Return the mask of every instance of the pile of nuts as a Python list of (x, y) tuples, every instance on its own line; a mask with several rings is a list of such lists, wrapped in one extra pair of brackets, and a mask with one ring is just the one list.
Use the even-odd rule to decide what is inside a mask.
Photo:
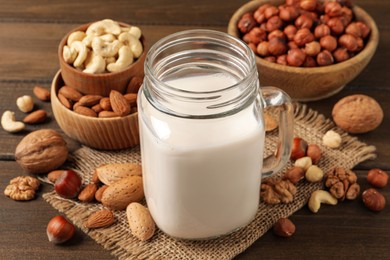
[(281, 5), (277, 7), (270, 4), (263, 4), (257, 10), (252, 13), (245, 13), (240, 19), (237, 25), (243, 39), (256, 54), (265, 60), (279, 64), (297, 67), (308, 67), (325, 66), (344, 61), (352, 57), (358, 53), (364, 48), (365, 42), (370, 32), (370, 28), (363, 22), (359, 21), (354, 21), (354, 15), (349, 1), (327, 1), (323, 4), (322, 2), (315, 0), (286, 0), (285, 4)]
[(85, 116), (102, 118), (121, 117), (137, 112), (137, 94), (139, 89), (142, 84), (143, 79), (135, 76), (129, 82), (126, 93), (124, 95), (117, 91), (111, 90), (109, 97), (104, 97), (100, 95), (94, 95), (90, 94), (84, 95), (72, 87), (66, 86), (62, 86), (59, 90), (57, 96), (60, 102), (67, 108), (74, 111), (74, 112)]
[(63, 52), (62, 56), (66, 63), (70, 64), (77, 69), (81, 70), (86, 73), (94, 74), (121, 71), (133, 63), (136, 59), (140, 57), (143, 52), (143, 46), (140, 40), (142, 34), (141, 29), (135, 26), (123, 27), (117, 22), (110, 19), (106, 19), (92, 23), (85, 31), (77, 31), (73, 32), (68, 36), (66, 45), (63, 48)]

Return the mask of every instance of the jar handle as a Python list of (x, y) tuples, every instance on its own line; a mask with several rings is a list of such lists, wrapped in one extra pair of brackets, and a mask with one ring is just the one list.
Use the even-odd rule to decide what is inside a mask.
[(289, 160), (291, 152), (294, 130), (293, 126), (294, 118), (293, 110), (294, 110), (292, 102), (290, 97), (283, 91), (275, 87), (262, 87), (260, 91), (261, 91), (264, 108), (273, 107), (280, 107), (281, 110), (279, 114), (279, 138), (277, 146), (275, 153), (263, 159), (263, 163), (262, 176), (265, 177), (269, 176), (281, 170)]

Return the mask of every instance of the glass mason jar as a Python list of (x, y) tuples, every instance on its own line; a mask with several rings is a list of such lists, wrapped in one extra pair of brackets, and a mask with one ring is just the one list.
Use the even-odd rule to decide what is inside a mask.
[(185, 239), (203, 239), (215, 237), (230, 233), (250, 223), (254, 218), (258, 209), (263, 160), (263, 154), (265, 134), (263, 116), (264, 106), (281, 106), (279, 134), (280, 144), (277, 158), (267, 159), (268, 169), (263, 169), (263, 173), (271, 174), (281, 168), (289, 158), (292, 136), (292, 107), (289, 97), (283, 92), (275, 88), (260, 88), (254, 54), (245, 43), (225, 33), (208, 30), (190, 30), (174, 34), (160, 40), (149, 50), (145, 62), (145, 76), (143, 85), (138, 96), (138, 106), (141, 146), (141, 153), (145, 195), (149, 210), (158, 227), (167, 234), (173, 237)]

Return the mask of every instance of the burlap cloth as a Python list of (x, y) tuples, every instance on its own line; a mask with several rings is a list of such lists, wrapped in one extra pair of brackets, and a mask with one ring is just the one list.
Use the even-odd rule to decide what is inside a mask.
[[(171, 238), (158, 230), (151, 240), (142, 242), (131, 235), (124, 211), (115, 211), (117, 223), (107, 228), (89, 230), (83, 227), (83, 223), (90, 214), (102, 208), (102, 204), (94, 203), (80, 203), (73, 200), (64, 199), (56, 195), (54, 191), (43, 195), (44, 199), (55, 208), (66, 215), (72, 222), (113, 255), (121, 259), (147, 258), (160, 259), (230, 259), (242, 252), (263, 235), (280, 217), (288, 217), (306, 204), (311, 192), (321, 187), (321, 184), (310, 184), (306, 182), (300, 182), (298, 186), (298, 192), (293, 202), (289, 204), (281, 204), (272, 206), (260, 203), (256, 217), (249, 225), (229, 235), (212, 240), (200, 241), (184, 241)], [(295, 117), (294, 134), (303, 138), (309, 143), (315, 143), (321, 146), (323, 153), (319, 166), (326, 172), (336, 166), (342, 166), (348, 168), (352, 168), (362, 161), (375, 158), (375, 147), (367, 145), (350, 136), (334, 126), (330, 120), (301, 104), (296, 104), (294, 109)], [(85, 183), (89, 182), (93, 169), (104, 163), (129, 162), (141, 163), (139, 147), (113, 152), (97, 151), (87, 147), (83, 147), (72, 154), (70, 167), (81, 174)], [(322, 146), (322, 137), (326, 131), (333, 129), (341, 134), (343, 138), (343, 144), (341, 149), (332, 150)], [(277, 138), (277, 133), (267, 134), (266, 149), (267, 155), (273, 151)]]

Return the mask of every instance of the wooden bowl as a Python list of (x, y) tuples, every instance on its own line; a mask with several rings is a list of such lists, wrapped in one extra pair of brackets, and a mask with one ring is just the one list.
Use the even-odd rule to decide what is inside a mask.
[(71, 138), (83, 144), (92, 148), (106, 150), (113, 150), (133, 147), (139, 144), (138, 112), (124, 117), (106, 118), (98, 118), (90, 117), (78, 114), (66, 108), (59, 100), (57, 96), (58, 89), (64, 85), (61, 71), (58, 71), (52, 82), (51, 91), (51, 104), (54, 116), (58, 124), (65, 134)]
[[(259, 74), (260, 84), (263, 86), (275, 86), (282, 89), (290, 95), (294, 100), (301, 101), (311, 101), (323, 99), (331, 96), (342, 90), (346, 84), (353, 80), (367, 65), (375, 53), (379, 40), (379, 34), (377, 26), (371, 16), (358, 6), (354, 6), (353, 9), (356, 19), (365, 22), (371, 29), (371, 33), (363, 50), (354, 57), (343, 62), (327, 66), (310, 68), (294, 67), (273, 63), (265, 60), (256, 55), (256, 61)], [(249, 2), (238, 9), (231, 18), (228, 25), (228, 33), (236, 37), (240, 37), (240, 33), (237, 27), (237, 23), (243, 14), (247, 12), (253, 12), (261, 5), (268, 3), (276, 6), (286, 2), (282, 0), (255, 0)]]
[[(58, 54), (62, 77), (66, 85), (74, 88), (84, 94), (95, 94), (104, 96), (108, 96), (111, 90), (116, 90), (122, 93), (124, 93), (131, 78), (134, 76), (144, 77), (144, 63), (147, 51), (147, 47), (145, 39), (142, 35), (141, 40), (143, 47), (143, 53), (136, 61), (124, 70), (116, 72), (95, 74), (85, 73), (77, 69), (64, 61), (62, 54), (64, 45), (65, 45), (68, 37), (73, 31), (85, 31), (91, 23), (88, 23), (80, 26), (70, 31), (61, 41), (58, 48)], [(129, 27), (130, 25), (122, 23), (118, 23), (123, 27)]]

